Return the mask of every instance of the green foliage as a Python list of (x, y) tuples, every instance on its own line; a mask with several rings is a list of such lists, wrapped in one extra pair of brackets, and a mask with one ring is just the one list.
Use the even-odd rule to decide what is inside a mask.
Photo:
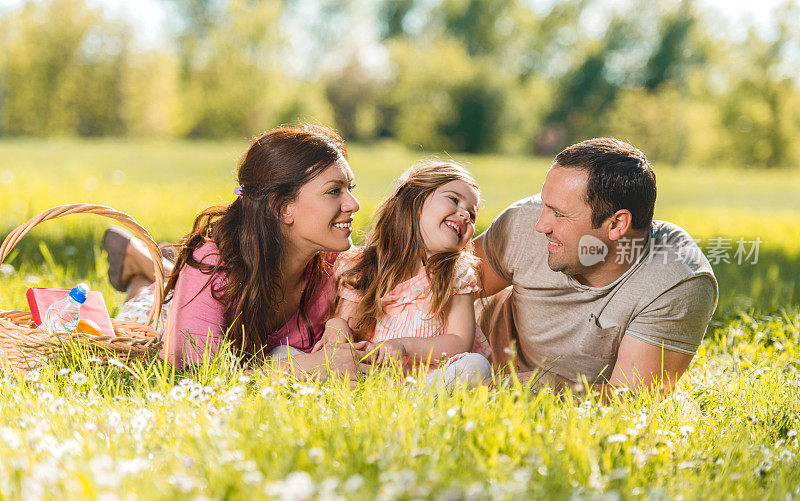
[[(441, 150), (475, 152), (491, 150), (496, 146), (501, 135), (499, 128), (505, 105), (502, 80), (496, 75), (483, 69), (477, 61), (470, 59), (463, 46), (453, 40), (441, 40), (428, 50), (422, 50), (405, 42), (396, 42), (391, 45), (391, 52), (398, 69), (398, 77), (389, 92), (388, 103), (385, 112), (388, 118), (387, 130), (407, 144), (416, 144), (429, 151)], [(441, 86), (443, 75), (447, 75), (447, 86)]]
[(434, 15), (440, 15), (449, 35), (461, 42), (471, 57), (497, 54), (499, 50), (508, 43), (508, 38), (512, 35), (511, 24), (513, 20), (509, 19), (510, 12), (517, 1), (511, 0), (443, 0)]
[[(25, 427), (13, 421), (4, 430), (4, 443), (20, 444), (10, 468), (0, 473), (3, 491), (28, 499), (37, 484), (47, 493), (84, 496), (131, 491), (157, 499), (203, 493), (214, 498), (250, 499), (255, 491), (268, 498), (294, 493), (304, 496), (386, 497), (463, 496), (523, 499), (538, 495), (558, 498), (603, 493), (638, 492), (652, 496), (700, 496), (710, 482), (719, 494), (740, 495), (758, 493), (778, 498), (795, 487), (797, 401), (786, 396), (796, 376), (778, 371), (723, 375), (724, 390), (700, 384), (695, 388), (710, 416), (701, 422), (687, 419), (676, 404), (649, 397), (605, 407), (588, 398), (562, 400), (548, 393), (521, 399), (522, 389), (435, 392), (418, 383), (397, 382), (391, 373), (374, 374), (356, 391), (334, 379), (320, 384), (301, 383), (273, 369), (247, 376), (232, 370), (223, 360), (216, 360), (207, 374), (166, 375), (163, 368), (152, 369), (143, 381), (136, 375), (138, 367), (103, 368), (95, 364), (61, 364), (39, 373), (36, 381), (4, 380), (3, 394), (26, 416)], [(45, 469), (53, 451), (61, 458), (58, 469)], [(740, 399), (720, 399), (720, 393), (740, 390)], [(746, 385), (757, 378), (761, 392)], [(770, 405), (768, 398), (783, 402), (781, 406)]]
[(124, 63), (122, 51), (127, 42), (124, 28), (107, 23), (97, 13), (90, 10), (80, 0), (60, 0), (48, 3), (26, 2), (17, 14), (0, 19), (0, 46), (5, 54), (3, 71), (5, 84), (3, 128), (7, 134), (74, 134), (93, 135), (121, 133), (117, 90)]
[[(548, 105), (552, 100), (556, 90), (551, 82), (533, 75), (521, 77), (518, 85), (505, 92), (505, 111), (497, 128), (501, 131), (498, 149), (503, 152), (529, 154), (541, 149), (536, 145), (542, 141), (548, 110)], [(501, 132), (510, 130), (515, 132), (512, 134)]]
[(548, 121), (557, 126), (563, 126), (566, 130), (566, 134), (560, 143), (556, 144), (554, 148), (540, 152), (546, 154), (556, 152), (578, 137), (590, 137), (598, 135), (592, 126), (598, 123), (593, 118), (606, 111), (615, 101), (618, 91), (617, 87), (608, 82), (604, 73), (606, 67), (605, 58), (606, 47), (600, 46), (592, 53), (576, 68), (565, 76), (557, 99), (548, 117)]
[(164, 138), (178, 135), (182, 127), (181, 108), (178, 98), (178, 63), (174, 55), (153, 51), (130, 54), (127, 69), (122, 76), (120, 84), (121, 92), (125, 98), (121, 105), (120, 115), (129, 136), (136, 137)]
[(386, 93), (385, 82), (382, 78), (375, 78), (370, 68), (366, 68), (355, 59), (350, 59), (341, 70), (329, 75), (324, 79), (325, 95), (333, 111), (333, 121), (336, 125), (339, 132), (344, 137), (355, 139), (372, 139), (381, 133), (380, 107)]
[(0, 16), (0, 135), (245, 138), (281, 123), (308, 120), (336, 126), (346, 138), (365, 141), (388, 137), (427, 151), (491, 152), (553, 154), (572, 142), (600, 135), (626, 138), (640, 146), (652, 160), (676, 163), (737, 165), (751, 167), (791, 167), (800, 161), (800, 149), (792, 139), (800, 133), (800, 86), (794, 58), (800, 35), (797, 0), (775, 9), (765, 30), (752, 26), (745, 40), (719, 29), (720, 23), (698, 3), (678, 0), (655, 4), (642, 0), (604, 9), (590, 0), (559, 1), (548, 7), (521, 0), (394, 0), (302, 3), (279, 0), (169, 0), (173, 20), (162, 48), (143, 48), (136, 42), (136, 27), (124, 19), (113, 19), (88, 0), (27, 1)]
[[(781, 167), (796, 164), (799, 150), (791, 139), (797, 132), (800, 116), (797, 105), (800, 101), (795, 76), (785, 70), (782, 57), (792, 51), (800, 34), (800, 27), (778, 21), (775, 26), (776, 34), (773, 40), (766, 39), (754, 32), (750, 33), (748, 39), (736, 48), (747, 49), (746, 66), (738, 64), (741, 76), (722, 97), (720, 105), (721, 115), (721, 126), (727, 133), (722, 155), (728, 159), (749, 166)], [(800, 7), (787, 4), (786, 11), (779, 14), (790, 19), (800, 15)]]
[(322, 382), (303, 381), (273, 367), (245, 372), (224, 352), (210, 357), (202, 367), (178, 373), (165, 364), (126, 364), (115, 361), (105, 366), (72, 350), (52, 365), (22, 376), (6, 371), (0, 378), (1, 403), (0, 452), (6, 460), (0, 468), (0, 489), (12, 499), (109, 497), (132, 492), (154, 500), (203, 495), (214, 499), (291, 498), (490, 498), (511, 499), (628, 496), (703, 498), (711, 487), (720, 497), (762, 496), (773, 499), (796, 495), (800, 404), (795, 391), (799, 379), (792, 352), (800, 336), (800, 315), (794, 311), (774, 317), (743, 315), (716, 331), (681, 384), (699, 403), (698, 410), (678, 399), (664, 399), (645, 391), (634, 399), (621, 392), (617, 402), (605, 406), (591, 396), (559, 396), (543, 391), (528, 397), (526, 387), (512, 381), (508, 388), (439, 391), (424, 386), (424, 372), (405, 379), (386, 369), (366, 375), (356, 390), (334, 376)]
[(378, 23), (382, 28), (381, 37), (383, 40), (405, 35), (406, 30), (403, 24), (407, 16), (417, 3), (416, 0), (385, 0), (379, 3), (378, 14)]
[(180, 57), (182, 62), (181, 83), (184, 92), (181, 112), (185, 134), (191, 137), (246, 137), (269, 121), (272, 104), (265, 99), (268, 94), (264, 93), (278, 75), (269, 71), (272, 64), (270, 53), (278, 39), (276, 25), (280, 12), (280, 3), (269, 1), (260, 2), (230, 1), (220, 7), (211, 2), (189, 1), (179, 3), (184, 5), (188, 22), (184, 33), (179, 37)]
[(656, 47), (651, 54), (644, 69), (642, 83), (645, 89), (652, 91), (667, 82), (681, 82), (686, 75), (691, 62), (695, 62), (699, 55), (692, 53), (699, 49), (691, 42), (691, 31), (697, 21), (696, 16), (691, 12), (688, 2), (681, 3), (676, 12), (668, 12), (663, 19)]
[(690, 102), (680, 91), (671, 85), (664, 85), (656, 91), (648, 91), (644, 89), (632, 90), (621, 95), (614, 104), (613, 108), (606, 113), (607, 120), (605, 132), (645, 148), (649, 158), (662, 160), (677, 164), (684, 162), (690, 139), (693, 133), (703, 133), (702, 125), (686, 119), (694, 108), (694, 103)]

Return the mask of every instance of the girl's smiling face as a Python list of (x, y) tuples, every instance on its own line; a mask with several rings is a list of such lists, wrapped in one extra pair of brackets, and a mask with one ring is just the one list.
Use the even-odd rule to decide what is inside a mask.
[(469, 242), (474, 234), (475, 226), (475, 220), (479, 203), (479, 192), (475, 187), (461, 180), (455, 180), (442, 185), (429, 195), (423, 204), (420, 215), (419, 227), (426, 250), (428, 256), (442, 252), (462, 250)]

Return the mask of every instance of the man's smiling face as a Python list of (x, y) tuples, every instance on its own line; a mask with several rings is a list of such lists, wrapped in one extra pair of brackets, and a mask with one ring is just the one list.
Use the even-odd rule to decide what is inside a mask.
[(535, 226), (536, 231), (544, 234), (548, 241), (548, 264), (551, 270), (571, 275), (579, 275), (589, 270), (579, 261), (579, 242), (584, 235), (592, 235), (605, 242), (607, 241), (603, 233), (603, 227), (593, 229), (591, 218), (592, 214), (590, 206), (586, 202), (588, 175), (583, 169), (561, 167), (554, 165), (548, 172), (542, 188), (541, 196), (544, 207), (541, 215)]

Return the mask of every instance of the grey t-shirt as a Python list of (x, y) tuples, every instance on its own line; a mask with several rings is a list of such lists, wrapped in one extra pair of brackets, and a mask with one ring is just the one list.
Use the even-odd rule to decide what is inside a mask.
[(521, 370), (546, 369), (575, 382), (585, 376), (589, 382), (611, 375), (623, 336), (632, 336), (646, 343), (683, 353), (694, 354), (699, 346), (717, 302), (717, 284), (711, 266), (692, 238), (678, 226), (664, 221), (653, 221), (647, 244), (641, 243), (642, 252), (634, 264), (613, 283), (602, 287), (591, 287), (580, 284), (575, 278), (549, 269), (546, 237), (533, 229), (544, 207), (538, 194), (514, 203), (495, 219), (485, 234), (484, 250), (487, 261), (496, 274), (512, 284), (510, 288), (493, 297), (479, 323), (492, 344), (494, 364), (500, 365), (507, 359), (508, 345), (516, 344), (517, 365)]

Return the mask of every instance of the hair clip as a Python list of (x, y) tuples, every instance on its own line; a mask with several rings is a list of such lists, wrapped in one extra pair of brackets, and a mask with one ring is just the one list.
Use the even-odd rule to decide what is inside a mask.
[(236, 186), (233, 191), (237, 196), (242, 196), (243, 192), (243, 186), (241, 185), (237, 186)]

